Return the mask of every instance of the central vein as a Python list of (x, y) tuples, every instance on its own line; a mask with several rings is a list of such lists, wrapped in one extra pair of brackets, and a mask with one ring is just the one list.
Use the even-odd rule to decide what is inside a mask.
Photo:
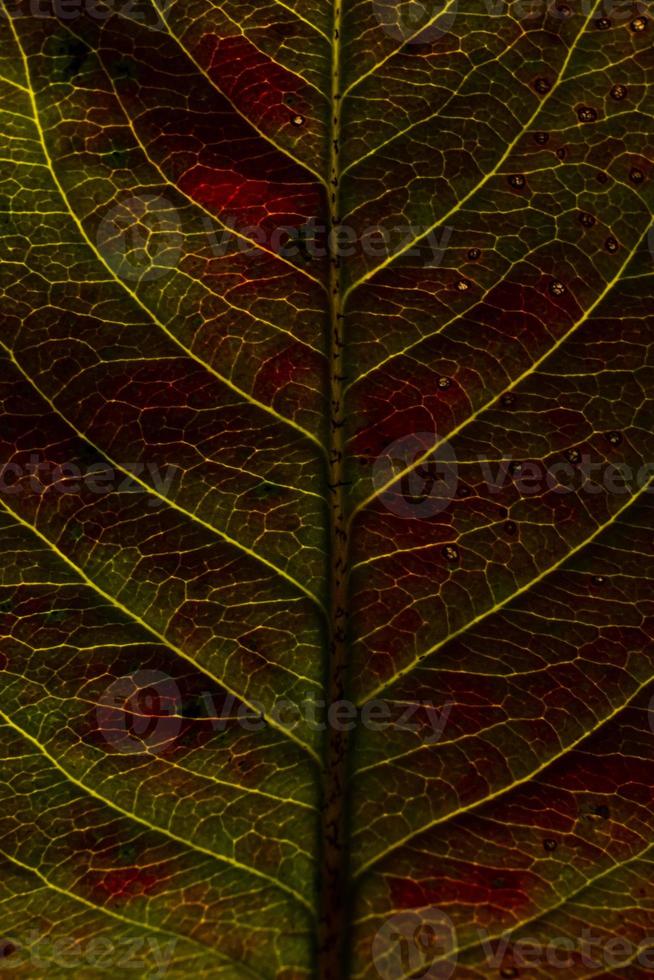
[[(341, 132), (342, 93), (341, 80), (342, 0), (335, 0), (333, 6), (328, 198), (329, 220), (329, 432), (328, 497), (330, 532), (328, 564), (330, 626), (329, 631), (327, 699), (328, 706), (344, 699), (348, 636), (348, 582), (349, 548), (345, 488), (344, 324), (341, 258), (338, 249), (338, 233), (340, 224)], [(328, 723), (324, 750), (323, 793), (320, 830), (322, 847), (317, 974), (320, 980), (341, 980), (347, 924), (346, 896), (347, 892), (347, 733)]]

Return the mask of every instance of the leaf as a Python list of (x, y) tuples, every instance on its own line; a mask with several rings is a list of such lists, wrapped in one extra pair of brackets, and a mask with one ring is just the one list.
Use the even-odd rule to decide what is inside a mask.
[(0, 581), (3, 764), (1, 834), (2, 958), (22, 976), (91, 976), (132, 968), (140, 975), (407, 980), (411, 977), (625, 977), (647, 976), (652, 954), (652, 679), (654, 674), (652, 458), (652, 24), (644, 5), (396, 3), (392, 0), (153, 3), (41, 5), (14, 0), (0, 21), (0, 79), (3, 123), (0, 539), (6, 557)]

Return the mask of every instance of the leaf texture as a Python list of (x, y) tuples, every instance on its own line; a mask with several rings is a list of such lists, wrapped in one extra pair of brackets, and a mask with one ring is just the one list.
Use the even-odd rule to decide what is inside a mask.
[[(140, 976), (352, 980), (553, 975), (542, 955), (525, 966), (521, 943), (572, 943), (560, 977), (642, 980), (654, 966), (652, 862), (654, 618), (652, 186), (652, 24), (645, 5), (482, 3), (413, 4), (388, 0), (240, 0), (50, 6), (12, 0), (0, 20), (2, 300), (0, 570), (2, 768), (0, 920), (7, 969), (28, 977), (71, 976), (56, 939), (77, 943), (76, 976), (96, 977), (115, 969), (120, 949)], [(445, 922), (448, 942), (416, 957), (415, 927)], [(359, 722), (350, 734), (327, 720), (330, 701), (356, 704)], [(151, 739), (131, 696), (141, 688), (158, 693)], [(379, 704), (391, 713), (385, 726), (360, 723)], [(586, 929), (598, 938), (593, 957), (579, 945)]]

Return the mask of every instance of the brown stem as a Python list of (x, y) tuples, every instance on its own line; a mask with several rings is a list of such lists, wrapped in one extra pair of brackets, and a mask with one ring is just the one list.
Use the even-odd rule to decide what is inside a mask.
[[(341, 115), (340, 64), (342, 0), (334, 0), (331, 122), (329, 199), (330, 221), (329, 289), (330, 303), (330, 383), (329, 482), (330, 550), (329, 559), (330, 613), (328, 707), (344, 699), (348, 633), (348, 589), (349, 547), (345, 489), (344, 322), (341, 260), (338, 251), (338, 230), (340, 223), (340, 143)], [(343, 980), (348, 919), (346, 898), (348, 866), (347, 819), (348, 733), (330, 720), (328, 713), (322, 792), (321, 831), (322, 838), (321, 899), (318, 944), (318, 980)]]

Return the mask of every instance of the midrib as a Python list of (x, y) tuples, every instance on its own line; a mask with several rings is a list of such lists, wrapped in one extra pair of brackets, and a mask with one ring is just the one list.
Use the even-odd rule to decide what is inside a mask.
[[(329, 627), (327, 697), (328, 704), (344, 700), (348, 634), (348, 584), (349, 546), (345, 491), (344, 330), (342, 270), (334, 236), (330, 236), (329, 265), (329, 424), (328, 499), (330, 534), (327, 571), (329, 584)], [(325, 737), (320, 834), (321, 855), (320, 870), (320, 904), (316, 974), (319, 980), (343, 980), (348, 916), (346, 898), (348, 892), (347, 785), (348, 734), (327, 724)], [(341, 133), (341, 55), (343, 0), (333, 0), (328, 196), (330, 233), (340, 225)]]

